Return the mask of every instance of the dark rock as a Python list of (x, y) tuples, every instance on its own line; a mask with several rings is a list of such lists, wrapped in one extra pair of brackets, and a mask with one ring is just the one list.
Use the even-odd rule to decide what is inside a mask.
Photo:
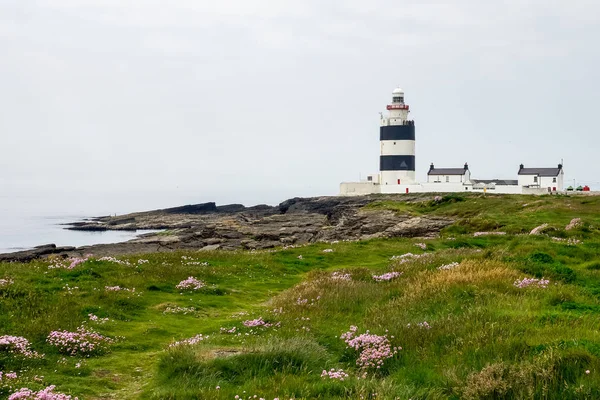
[(241, 204), (232, 204), (228, 205), (225, 205), (216, 207), (217, 211), (221, 213), (233, 213), (242, 212), (246, 210), (245, 206)]
[(193, 205), (189, 205), (178, 207), (160, 210), (161, 211), (167, 214), (201, 214), (216, 213), (218, 210), (214, 202), (205, 203)]
[(75, 250), (75, 247), (58, 247), (54, 244), (44, 245), (38, 246), (31, 250), (22, 251), (11, 253), (4, 254), (0, 254), (0, 262), (28, 262), (35, 259), (52, 254), (58, 254), (67, 252)]

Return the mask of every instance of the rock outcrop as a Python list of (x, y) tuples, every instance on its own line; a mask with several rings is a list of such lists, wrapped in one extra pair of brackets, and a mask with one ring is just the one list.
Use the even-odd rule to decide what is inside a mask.
[(364, 208), (370, 203), (380, 200), (389, 200), (413, 202), (428, 201), (430, 196), (416, 195), (396, 196), (326, 197), (289, 199), (274, 207), (265, 205), (247, 207), (238, 204), (217, 206), (214, 202), (125, 215), (101, 217), (69, 225), (67, 229), (80, 230), (119, 230), (160, 229), (164, 232), (143, 235), (129, 242), (107, 245), (98, 245), (66, 249), (46, 247), (25, 252), (0, 256), (0, 260), (26, 260), (58, 253), (73, 255), (93, 254), (97, 256), (168, 251), (183, 249), (208, 250), (263, 249), (289, 245), (298, 245), (321, 241), (361, 240), (376, 238), (434, 236), (443, 228), (452, 223), (451, 219), (429, 216), (418, 216), (386, 210)]

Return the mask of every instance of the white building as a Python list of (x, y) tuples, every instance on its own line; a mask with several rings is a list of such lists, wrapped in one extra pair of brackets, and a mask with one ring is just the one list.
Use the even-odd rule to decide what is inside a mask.
[(518, 185), (523, 187), (532, 188), (538, 188), (553, 192), (564, 190), (564, 173), (562, 164), (558, 164), (558, 168), (525, 168), (523, 164), (521, 164), (518, 174)]
[(432, 163), (428, 172), (426, 183), (417, 183), (415, 171), (415, 148), (416, 138), (414, 121), (407, 118), (411, 108), (404, 102), (404, 91), (398, 87), (392, 93), (392, 102), (387, 107), (388, 115), (381, 115), (380, 128), (380, 173), (367, 175), (361, 182), (344, 182), (340, 184), (340, 194), (349, 196), (379, 193), (399, 193), (432, 192), (440, 193), (461, 192), (520, 193), (539, 194), (564, 190), (563, 180), (564, 172), (560, 163), (557, 168), (525, 168), (522, 164), (518, 174), (518, 180), (478, 180), (472, 178), (468, 163), (462, 168), (436, 168)]
[(435, 168), (433, 163), (432, 163), (428, 172), (427, 177), (427, 183), (459, 183), (470, 184), (470, 173), (469, 168), (467, 163), (465, 163), (463, 168)]

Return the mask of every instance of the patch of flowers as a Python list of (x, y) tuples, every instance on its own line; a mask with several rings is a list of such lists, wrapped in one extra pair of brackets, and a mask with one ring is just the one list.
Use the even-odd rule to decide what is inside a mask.
[(325, 249), (321, 252), (326, 253), (331, 253), (335, 251), (332, 249)]
[(40, 358), (44, 355), (40, 355), (36, 352), (31, 350), (29, 341), (25, 338), (16, 336), (5, 335), (0, 337), (0, 351), (5, 352), (12, 354), (23, 356), (27, 358)]
[(209, 336), (205, 336), (201, 334), (199, 334), (191, 338), (173, 342), (169, 346), (169, 348), (172, 348), (180, 346), (186, 346), (195, 345), (209, 338)]
[(207, 266), (210, 264), (209, 263), (194, 259), (194, 258), (186, 256), (182, 256), (181, 258), (183, 262), (183, 265), (190, 265)]
[(206, 286), (205, 283), (199, 280), (194, 277), (191, 276), (186, 279), (180, 282), (176, 287), (177, 289), (184, 290), (198, 290)]
[(75, 292), (73, 291), (79, 290), (79, 288), (78, 286), (72, 287), (71, 288), (67, 282), (67, 284), (61, 288), (67, 292), (67, 294), (72, 294)]
[(451, 262), (453, 263), (446, 264), (441, 266), (436, 269), (440, 270), (451, 270), (459, 266), (459, 263), (457, 262)]
[(431, 327), (427, 322), (428, 321), (422, 321), (424, 322), (417, 323), (417, 325), (419, 328), (428, 330), (432, 328)]
[(546, 279), (528, 278), (524, 278), (521, 280), (516, 280), (513, 284), (515, 287), (520, 288), (532, 287), (547, 288), (548, 285), (550, 281)]
[(385, 360), (394, 357), (402, 347), (393, 347), (388, 339), (387, 335), (378, 335), (372, 334), (368, 331), (365, 333), (357, 336), (358, 327), (352, 325), (348, 332), (343, 333), (340, 337), (347, 344), (348, 348), (351, 348), (359, 352), (359, 356), (355, 363), (361, 368), (373, 368), (380, 369)]
[(582, 243), (582, 241), (574, 238), (570, 238), (568, 239), (564, 238), (552, 237), (552, 240), (556, 242), (565, 243), (566, 245), (573, 246), (578, 245)]
[(17, 374), (14, 372), (9, 372), (3, 373), (1, 370), (0, 372), (0, 382), (8, 380), (14, 380), (18, 378)]
[(122, 292), (120, 291), (135, 293), (136, 288), (128, 289), (130, 288), (121, 287), (117, 285), (118, 286), (105, 286), (105, 290), (109, 292)]
[(415, 243), (417, 244), (413, 244), (417, 247), (421, 248), (422, 250), (426, 250), (427, 246), (425, 243)]
[(90, 313), (89, 315), (88, 313), (88, 317), (90, 321), (95, 322), (101, 324), (103, 324), (110, 321), (110, 319), (108, 318), (101, 318), (95, 315)]
[(0, 279), (0, 288), (5, 287), (6, 287), (13, 284), (14, 282), (13, 280), (8, 278), (3, 278), (5, 279)]
[(64, 269), (71, 270), (75, 268), (79, 265), (89, 260), (89, 256), (84, 258), (69, 258), (62, 261), (58, 261), (55, 263), (48, 266), (48, 269)]
[(483, 236), (496, 235), (506, 235), (506, 232), (476, 232), (472, 235), (475, 237)]
[(352, 278), (351, 274), (347, 273), (343, 273), (338, 271), (336, 271), (331, 274), (331, 278), (332, 280), (341, 281), (350, 281), (353, 279)]
[(150, 262), (148, 261), (150, 260), (143, 259), (139, 259), (137, 262), (138, 265), (142, 265)]
[(568, 231), (576, 228), (582, 224), (582, 220), (579, 218), (575, 218), (570, 221), (570, 223), (564, 229)]
[(335, 380), (344, 381), (344, 379), (348, 378), (349, 375), (346, 373), (341, 369), (338, 370), (334, 369), (330, 369), (329, 371), (325, 370), (322, 371), (321, 376), (323, 378), (327, 378)]
[(106, 256), (108, 257), (103, 257), (98, 259), (97, 261), (104, 261), (118, 264), (120, 265), (131, 266), (131, 263), (128, 261), (124, 260), (120, 260), (114, 257)]
[(301, 306), (315, 306), (317, 301), (320, 300), (321, 296), (320, 295), (315, 298), (309, 300), (308, 298), (300, 298), (302, 297), (297, 298), (296, 303), (294, 304)]
[(428, 253), (420, 254), (407, 253), (401, 255), (393, 256), (389, 259), (392, 261), (399, 261), (401, 264), (407, 262), (411, 261), (412, 259), (416, 259), (429, 256), (429, 254)]
[(61, 393), (55, 392), (55, 386), (53, 385), (39, 391), (34, 391), (30, 389), (26, 388), (22, 388), (18, 391), (12, 394), (8, 398), (8, 400), (78, 400), (78, 398), (68, 395)]
[(243, 325), (247, 327), (252, 327), (265, 326), (266, 324), (262, 317), (259, 317), (259, 318), (252, 320), (247, 320), (243, 322)]
[(57, 347), (60, 352), (73, 356), (78, 355), (87, 356), (108, 351), (109, 345), (114, 343), (114, 339), (102, 335), (81, 325), (75, 332), (65, 331), (52, 331), (47, 338), (47, 342), (51, 345)]
[(237, 328), (236, 327), (228, 328), (221, 327), (220, 329), (220, 333), (223, 334), (235, 334), (237, 332)]
[(372, 276), (375, 281), (380, 282), (390, 281), (402, 275), (404, 273), (400, 272), (390, 272), (380, 275), (374, 275)]

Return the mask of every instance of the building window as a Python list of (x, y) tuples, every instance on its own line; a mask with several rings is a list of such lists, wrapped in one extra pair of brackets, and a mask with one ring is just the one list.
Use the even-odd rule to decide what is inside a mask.
[(373, 177), (372, 176), (368, 176), (367, 179), (367, 181), (372, 181), (373, 179)]
[(446, 181), (448, 184), (450, 177), (449, 176), (446, 176)]
[(553, 183), (556, 183), (557, 182), (557, 178), (555, 176), (553, 179)]
[(536, 183), (538, 182), (538, 177), (536, 176), (534, 176), (533, 182)]

